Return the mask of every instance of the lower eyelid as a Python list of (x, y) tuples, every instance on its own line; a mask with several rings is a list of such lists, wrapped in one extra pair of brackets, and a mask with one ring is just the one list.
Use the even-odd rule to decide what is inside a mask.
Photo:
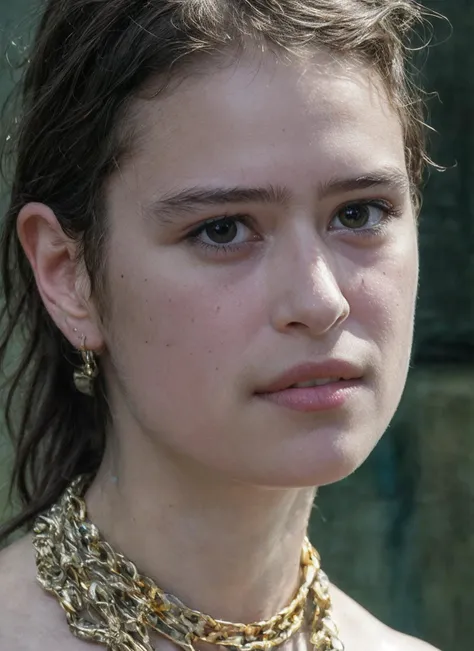
[[(216, 249), (222, 249), (226, 246), (229, 247), (233, 246), (236, 248), (262, 240), (262, 236), (259, 234), (249, 218), (245, 216), (233, 216), (232, 215), (210, 220), (203, 223), (197, 228), (186, 235), (185, 240), (207, 247)], [(208, 243), (204, 243), (200, 238), (207, 228), (215, 224), (227, 220), (243, 225), (252, 235), (249, 241), (236, 244), (231, 243), (227, 244), (217, 244), (213, 245)]]
[(340, 227), (331, 227), (332, 221), (337, 217), (338, 213), (332, 218), (331, 223), (328, 230), (334, 232), (349, 234), (352, 236), (365, 236), (376, 235), (384, 230), (393, 220), (402, 216), (404, 211), (402, 209), (396, 208), (390, 205), (368, 202), (362, 205), (368, 205), (380, 209), (383, 213), (382, 219), (374, 226), (367, 226), (358, 228)]
[[(247, 215), (226, 215), (219, 218), (207, 220), (194, 230), (186, 235), (185, 240), (195, 246), (199, 246), (202, 249), (217, 254), (236, 253), (244, 248), (257, 244), (265, 239), (263, 235), (258, 233), (252, 220)], [(405, 210), (385, 201), (360, 201), (358, 202), (351, 202), (338, 209), (331, 219), (331, 223), (344, 208), (353, 205), (369, 206), (381, 210), (384, 214), (378, 225), (352, 229), (342, 226), (338, 228), (329, 228), (329, 230), (340, 232), (349, 233), (353, 236), (369, 236), (371, 233), (375, 235), (382, 230), (394, 219), (401, 216)], [(253, 233), (252, 237), (247, 241), (235, 244), (231, 242), (227, 244), (210, 244), (201, 240), (200, 237), (207, 227), (226, 219), (241, 223)]]

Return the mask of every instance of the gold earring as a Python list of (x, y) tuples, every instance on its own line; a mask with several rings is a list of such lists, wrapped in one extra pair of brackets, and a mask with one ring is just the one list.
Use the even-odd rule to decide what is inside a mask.
[(98, 374), (98, 369), (94, 354), (91, 350), (86, 349), (85, 344), (86, 339), (83, 336), (83, 341), (80, 350), (83, 362), (83, 364), (81, 368), (74, 371), (74, 383), (77, 390), (85, 395), (92, 396), (94, 395), (94, 380)]

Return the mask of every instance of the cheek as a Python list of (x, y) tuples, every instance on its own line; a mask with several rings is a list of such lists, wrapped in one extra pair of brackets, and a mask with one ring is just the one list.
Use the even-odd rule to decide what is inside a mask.
[(110, 346), (116, 369), (124, 391), (139, 403), (139, 411), (147, 410), (149, 420), (182, 402), (186, 404), (188, 409), (197, 408), (219, 394), (219, 401), (225, 401), (229, 378), (238, 376), (238, 364), (250, 340), (249, 334), (252, 327), (244, 315), (254, 314), (247, 297), (244, 304), (244, 293), (222, 281), (206, 282), (194, 268), (192, 275), (182, 271), (167, 278), (164, 272), (138, 278), (136, 273), (119, 279), (121, 283), (115, 292), (113, 315), (111, 319), (114, 329)]
[(363, 331), (363, 337), (375, 344), (379, 350), (380, 376), (393, 380), (393, 373), (399, 372), (404, 376), (407, 372), (411, 351), (418, 280), (418, 254), (416, 236), (399, 239), (385, 252), (384, 256), (373, 265), (364, 268), (359, 274), (355, 282), (351, 285), (349, 302), (352, 306), (352, 315)]
[[(186, 453), (199, 455), (202, 449), (217, 451), (216, 432), (228, 431), (229, 422), (236, 422), (247, 397), (242, 374), (258, 324), (257, 302), (255, 296), (250, 297), (234, 285), (226, 286), (222, 281), (206, 282), (196, 271), (189, 277), (183, 273), (158, 281), (150, 278), (145, 282), (143, 278), (124, 284), (115, 301), (114, 330), (110, 348), (115, 368), (114, 373), (119, 390), (118, 398), (143, 431), (159, 432), (161, 441), (173, 448), (186, 449)], [(225, 435), (220, 440), (228, 452), (238, 445), (239, 437), (230, 441)]]
[(418, 245), (415, 224), (408, 221), (393, 233), (392, 240), (387, 243), (375, 258), (361, 268), (359, 274), (360, 290), (366, 304), (369, 308), (369, 313), (375, 312), (388, 327), (390, 322), (397, 323), (412, 319), (416, 298), (418, 282)]

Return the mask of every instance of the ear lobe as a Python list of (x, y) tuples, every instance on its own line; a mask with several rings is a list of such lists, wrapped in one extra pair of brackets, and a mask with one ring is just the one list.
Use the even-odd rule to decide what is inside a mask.
[(79, 346), (76, 332), (81, 332), (86, 338), (90, 349), (102, 348), (103, 340), (95, 322), (92, 302), (84, 300), (83, 295), (77, 289), (84, 286), (84, 271), (76, 258), (77, 245), (65, 234), (52, 210), (44, 204), (30, 203), (23, 207), (17, 219), (17, 230), (20, 241), (32, 268), (38, 289), (46, 309), (57, 326), (75, 347)]

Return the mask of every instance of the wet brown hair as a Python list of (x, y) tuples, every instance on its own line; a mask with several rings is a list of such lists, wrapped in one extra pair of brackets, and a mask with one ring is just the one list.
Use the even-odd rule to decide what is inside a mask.
[(75, 475), (96, 472), (103, 456), (108, 415), (105, 387), (100, 381), (93, 399), (78, 393), (72, 381), (73, 367), (79, 363), (77, 352), (57, 329), (43, 306), (31, 269), (17, 237), (16, 219), (23, 206), (31, 201), (47, 204), (54, 212), (65, 233), (78, 243), (97, 300), (104, 305), (101, 279), (107, 244), (107, 221), (103, 184), (134, 144), (132, 100), (154, 80), (161, 88), (188, 69), (198, 56), (230, 50), (237, 54), (252, 41), (284, 53), (322, 47), (343, 56), (359, 58), (377, 71), (403, 124), (407, 167), (416, 199), (426, 160), (422, 103), (408, 69), (415, 28), (422, 23), (423, 9), (413, 0), (49, 0), (45, 5), (18, 89), (14, 127), (9, 136), (3, 162), (10, 194), (1, 234), (1, 268), (4, 300), (0, 321), (0, 367), (7, 380), (5, 414), (15, 453), (10, 494), (20, 496), (21, 510), (0, 532), (0, 541), (23, 526), (30, 527), (36, 515), (53, 503)]

